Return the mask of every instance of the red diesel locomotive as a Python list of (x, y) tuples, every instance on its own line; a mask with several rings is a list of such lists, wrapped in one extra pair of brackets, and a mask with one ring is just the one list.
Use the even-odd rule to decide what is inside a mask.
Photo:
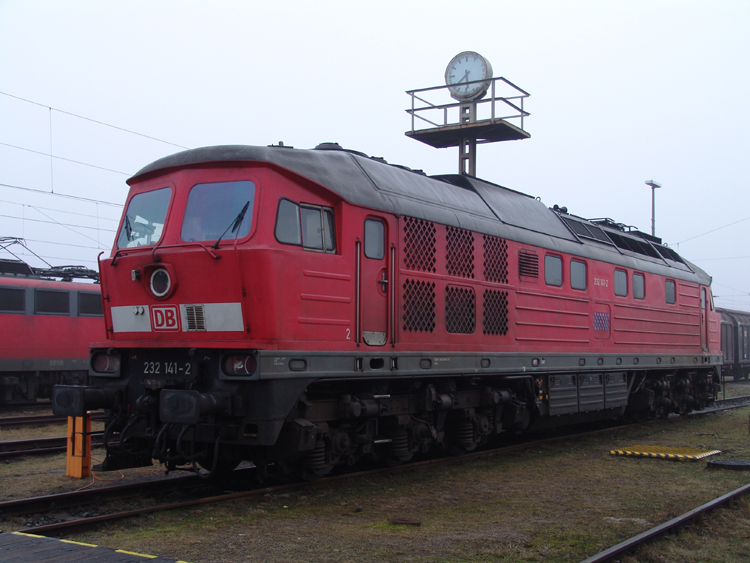
[(87, 381), (89, 368), (89, 342), (101, 340), (104, 335), (104, 328), (100, 285), (93, 283), (75, 283), (72, 278), (98, 279), (98, 273), (78, 267), (67, 267), (44, 269), (32, 268), (23, 261), (0, 259), (0, 405), (26, 403), (51, 397), (53, 385), (62, 383), (71, 384), (82, 384)]
[(719, 315), (713, 308), (709, 276), (652, 237), (607, 220), (587, 221), (515, 191), (467, 175), (431, 176), (328, 143), (309, 151), (283, 147), (218, 146), (185, 151), (151, 163), (127, 182), (131, 187), (114, 249), (100, 264), (107, 338), (91, 350), (91, 386), (56, 386), (53, 402), (56, 414), (75, 415), (100, 407), (112, 412), (107, 432), (120, 432), (119, 442), (110, 444), (102, 470), (150, 464), (154, 457), (171, 468), (188, 462), (216, 473), (249, 459), (259, 467), (292, 468), (321, 476), (338, 464), (354, 464), (360, 460), (398, 462), (435, 447), (461, 454), (503, 433), (629, 415), (637, 418), (681, 413), (710, 404), (717, 394), (720, 368)]

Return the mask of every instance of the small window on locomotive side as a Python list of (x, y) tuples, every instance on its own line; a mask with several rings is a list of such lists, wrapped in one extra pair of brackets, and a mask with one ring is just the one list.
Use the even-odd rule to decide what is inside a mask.
[(332, 209), (309, 205), (301, 204), (300, 209), (302, 229), (302, 243), (304, 248), (310, 250), (315, 250), (332, 253), (335, 252), (335, 229), (333, 211)]
[(323, 216), (325, 247), (326, 251), (331, 252), (335, 252), (336, 248), (335, 225), (333, 211), (328, 209), (323, 209)]
[(5, 313), (22, 313), (26, 311), (26, 291), (22, 289), (17, 289), (10, 287), (0, 287), (0, 312)]
[(0, 312), (7, 313), (25, 313), (25, 290), (16, 288), (0, 288)]
[(312, 250), (335, 253), (336, 249), (335, 240), (335, 226), (333, 210), (329, 208), (305, 204), (298, 204), (286, 199), (281, 199), (278, 206), (275, 230), (275, 235), (278, 242), (303, 247), (308, 250)]
[(78, 307), (78, 312), (79, 316), (96, 316), (100, 317), (103, 316), (103, 310), (101, 297), (100, 293), (79, 292)]
[(676, 304), (676, 299), (675, 282), (672, 280), (665, 280), (665, 302), (669, 304)]
[(69, 305), (70, 301), (69, 291), (56, 291), (36, 289), (34, 293), (35, 305), (35, 314), (47, 314), (68, 315), (70, 311)]
[(300, 211), (302, 228), (303, 246), (308, 249), (323, 250), (323, 235), (321, 209), (304, 206), (301, 206)]
[(578, 260), (571, 260), (570, 265), (570, 280), (571, 288), (579, 290), (586, 290), (587, 288), (586, 263)]
[(623, 270), (616, 269), (614, 273), (614, 283), (615, 295), (625, 297), (628, 293), (627, 276), (627, 272)]
[(295, 203), (286, 199), (280, 199), (278, 208), (275, 231), (276, 238), (280, 243), (301, 246), (302, 242), (299, 212), (299, 206)]
[(366, 219), (364, 227), (364, 252), (366, 257), (370, 259), (382, 260), (385, 255), (385, 227), (383, 223), (379, 221), (371, 219)]
[(645, 299), (645, 279), (643, 274), (633, 273), (633, 297), (636, 299)]
[(558, 287), (562, 286), (562, 258), (554, 255), (545, 255), (545, 281), (547, 285), (558, 286)]

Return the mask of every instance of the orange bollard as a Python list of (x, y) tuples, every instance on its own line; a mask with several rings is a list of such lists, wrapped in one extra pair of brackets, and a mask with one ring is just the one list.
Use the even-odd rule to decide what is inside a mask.
[(66, 470), (66, 476), (80, 479), (91, 475), (91, 422), (90, 415), (88, 412), (82, 417), (68, 417), (68, 434)]

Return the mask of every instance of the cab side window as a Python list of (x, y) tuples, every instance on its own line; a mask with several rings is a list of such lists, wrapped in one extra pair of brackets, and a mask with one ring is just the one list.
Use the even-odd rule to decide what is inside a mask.
[(562, 258), (554, 255), (545, 255), (545, 281), (547, 285), (562, 286)]
[(666, 303), (671, 304), (676, 303), (676, 299), (675, 282), (672, 280), (665, 280), (665, 299)]
[(364, 232), (364, 251), (367, 258), (380, 260), (384, 258), (385, 254), (385, 231), (384, 224), (379, 221), (366, 218)]
[(643, 274), (633, 273), (633, 297), (636, 299), (645, 299), (645, 279)]
[(578, 260), (571, 260), (570, 265), (570, 280), (571, 288), (581, 290), (587, 290), (586, 267), (586, 263)]
[(335, 253), (336, 249), (335, 238), (335, 227), (333, 209), (309, 204), (300, 204), (287, 199), (281, 199), (278, 206), (275, 230), (276, 239), (283, 244), (301, 246), (306, 249), (331, 253)]
[(628, 292), (627, 276), (627, 272), (623, 270), (616, 269), (614, 273), (615, 295), (620, 296), (627, 296)]

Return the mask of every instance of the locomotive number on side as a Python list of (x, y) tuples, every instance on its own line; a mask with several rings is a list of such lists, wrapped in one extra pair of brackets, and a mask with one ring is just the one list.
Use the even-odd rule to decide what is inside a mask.
[(596, 278), (595, 276), (594, 281), (594, 285), (597, 286), (608, 287), (608, 279)]
[(191, 365), (188, 361), (181, 365), (177, 362), (173, 362), (145, 361), (143, 364), (143, 373), (156, 375), (165, 374), (170, 374), (191, 375)]

